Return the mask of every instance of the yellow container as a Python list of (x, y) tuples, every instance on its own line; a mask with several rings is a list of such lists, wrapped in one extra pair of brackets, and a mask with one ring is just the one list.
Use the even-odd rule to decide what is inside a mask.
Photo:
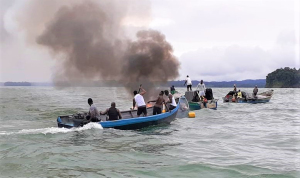
[(188, 114), (189, 118), (195, 118), (195, 112), (189, 112)]

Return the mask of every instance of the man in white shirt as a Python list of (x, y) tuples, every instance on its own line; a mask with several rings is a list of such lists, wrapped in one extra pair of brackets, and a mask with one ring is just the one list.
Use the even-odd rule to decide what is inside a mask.
[(169, 99), (166, 103), (166, 104), (170, 103), (169, 110), (174, 110), (172, 109), (176, 108), (177, 104), (173, 95), (171, 93), (170, 94), (168, 90), (165, 90), (164, 92), (165, 94), (168, 98)]
[(186, 83), (187, 87), (187, 91), (192, 91), (192, 82), (191, 78), (187, 75), (187, 76), (184, 86)]
[(92, 122), (96, 122), (100, 121), (100, 114), (98, 110), (94, 104), (93, 105), (93, 101), (90, 97), (88, 100), (88, 104), (90, 105), (89, 114), (89, 118), (90, 118)]
[(140, 116), (143, 112), (144, 116), (147, 116), (147, 111), (146, 104), (144, 100), (143, 95), (147, 92), (141, 87), (143, 86), (140, 86), (139, 91), (142, 91), (139, 93), (136, 91), (132, 92), (134, 93), (133, 103), (133, 107), (134, 109), (136, 104), (138, 109), (137, 112), (137, 116), (140, 117)]
[(205, 92), (206, 88), (204, 83), (202, 79), (199, 84), (197, 86), (197, 91), (199, 88), (199, 95), (201, 96), (205, 96)]

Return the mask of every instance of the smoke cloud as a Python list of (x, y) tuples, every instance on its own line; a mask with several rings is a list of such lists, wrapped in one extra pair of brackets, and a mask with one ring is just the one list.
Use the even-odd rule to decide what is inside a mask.
[[(76, 82), (102, 80), (113, 80), (117, 81), (124, 86), (131, 92), (141, 84), (149, 91), (153, 90), (156, 83), (163, 83), (176, 78), (179, 74), (178, 69), (180, 64), (173, 54), (172, 46), (167, 42), (164, 35), (157, 31), (153, 30), (142, 30), (137, 32), (136, 37), (131, 38), (126, 35), (126, 21), (131, 18), (138, 22), (142, 20), (137, 20), (139, 16), (145, 19), (152, 19), (150, 18), (145, 18), (146, 15), (132, 6), (136, 1), (122, 2), (122, 6), (118, 5), (117, 1), (108, 1), (100, 3), (96, 1), (85, 1), (61, 6), (55, 13), (50, 21), (45, 25), (45, 29), (36, 38), (36, 43), (49, 49), (57, 61), (56, 71), (54, 75), (54, 82), (58, 84), (61, 82), (67, 82), (72, 83)], [(142, 7), (150, 9), (150, 5), (146, 3)]]

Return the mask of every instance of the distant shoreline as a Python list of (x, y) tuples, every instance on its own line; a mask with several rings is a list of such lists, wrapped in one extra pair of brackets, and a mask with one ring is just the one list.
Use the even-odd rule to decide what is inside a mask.
[[(257, 80), (252, 80), (232, 81), (220, 81), (204, 82), (207, 88), (228, 88), (233, 87), (234, 83), (235, 84), (239, 87), (245, 87), (245, 88), (249, 87), (253, 87), (256, 85), (261, 88), (265, 88), (266, 83), (266, 79), (255, 79)], [(117, 81), (103, 81), (99, 82), (80, 83), (82, 84), (77, 83), (75, 86), (74, 84), (62, 83), (57, 86), (66, 87), (124, 87)], [(55, 86), (53, 83), (47, 82), (0, 82), (0, 86)], [(183, 84), (184, 84), (184, 80), (179, 80), (175, 81), (169, 81), (165, 84), (158, 83), (155, 85), (165, 87), (169, 87), (173, 85), (176, 87), (184, 87)], [(199, 81), (194, 80), (192, 81), (193, 87), (196, 87), (199, 82)]]

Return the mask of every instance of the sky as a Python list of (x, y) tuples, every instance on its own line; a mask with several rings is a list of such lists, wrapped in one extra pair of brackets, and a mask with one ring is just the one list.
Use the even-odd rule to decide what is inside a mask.
[[(180, 63), (178, 80), (183, 80), (188, 74), (192, 80), (217, 81), (224, 81), (254, 79), (264, 79), (267, 74), (279, 68), (290, 67), (300, 69), (299, 48), (300, 5), (299, 0), (184, 0), (145, 0), (137, 2), (133, 0), (135, 6), (131, 7), (139, 13), (127, 13), (131, 15), (121, 24), (128, 27), (127, 35), (134, 38), (134, 30), (147, 29), (157, 30), (165, 35), (167, 41), (173, 46), (174, 52)], [(34, 36), (39, 35), (49, 19), (53, 18), (54, 12), (59, 8), (45, 0), (38, 1), (48, 5), (48, 9), (28, 5), (34, 0), (0, 0), (1, 35), (0, 66), (0, 82), (13, 81), (46, 82), (51, 82), (56, 71), (58, 61), (54, 59), (52, 52), (35, 43)], [(143, 18), (137, 17), (144, 14)], [(38, 15), (43, 13), (43, 18)], [(40, 23), (43, 19), (46, 23)]]

